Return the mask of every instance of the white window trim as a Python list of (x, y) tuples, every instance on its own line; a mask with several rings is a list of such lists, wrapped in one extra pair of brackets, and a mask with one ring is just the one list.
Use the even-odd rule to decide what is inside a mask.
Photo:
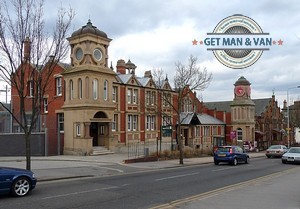
[(56, 96), (62, 96), (62, 77), (61, 76), (57, 76), (56, 78), (55, 76), (56, 88)]
[(30, 82), (29, 80), (29, 96), (32, 97), (34, 96), (34, 87), (32, 79)]
[(44, 113), (48, 113), (48, 98), (43, 98), (43, 99)]
[(128, 89), (127, 92), (127, 103), (130, 104), (132, 103), (132, 97), (131, 99), (132, 89)]
[(113, 86), (113, 91), (112, 96), (113, 94), (112, 99), (112, 101), (115, 102), (117, 102), (117, 94), (118, 88), (115, 86)]

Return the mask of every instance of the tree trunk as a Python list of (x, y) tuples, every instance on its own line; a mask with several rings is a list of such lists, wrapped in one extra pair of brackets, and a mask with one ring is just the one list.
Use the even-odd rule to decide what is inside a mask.
[(26, 168), (27, 170), (31, 170), (31, 148), (30, 139), (30, 135), (27, 133), (25, 133), (25, 137), (26, 149)]

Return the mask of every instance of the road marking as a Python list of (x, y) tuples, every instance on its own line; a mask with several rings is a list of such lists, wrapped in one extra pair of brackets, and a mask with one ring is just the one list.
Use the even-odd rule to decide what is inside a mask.
[(124, 171), (120, 169), (113, 168), (100, 166), (100, 168), (104, 168), (109, 170), (118, 171), (118, 172), (123, 173)]
[(171, 179), (184, 177), (189, 176), (196, 175), (200, 173), (198, 172), (194, 173), (186, 174), (181, 175), (173, 176), (166, 177), (157, 179), (155, 179), (155, 181), (159, 181)]
[(99, 191), (104, 190), (114, 189), (118, 189), (120, 187), (116, 186), (113, 186), (109, 187), (98, 189), (89, 190), (77, 192), (69, 193), (58, 195), (50, 196), (42, 198), (40, 198), (44, 200), (48, 199), (52, 199), (56, 198), (65, 197), (69, 196), (82, 194), (87, 193)]
[(164, 204), (160, 205), (150, 208), (151, 209), (170, 209), (179, 208), (179, 206), (185, 203), (202, 200), (216, 196), (222, 193), (232, 191), (243, 187), (246, 186), (260, 182), (266, 181), (276, 177), (283, 176), (281, 175), (287, 174), (300, 169), (299, 167), (295, 167), (290, 169), (278, 172), (264, 176), (260, 177), (250, 180), (227, 186), (213, 190), (199, 194), (185, 198), (169, 202), (169, 203)]
[(220, 171), (232, 169), (237, 167), (227, 167), (225, 168), (221, 168), (212, 170), (212, 172)]

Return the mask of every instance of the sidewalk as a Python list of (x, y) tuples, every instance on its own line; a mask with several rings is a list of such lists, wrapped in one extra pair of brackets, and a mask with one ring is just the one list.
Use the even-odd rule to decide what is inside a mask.
[[(120, 174), (122, 173), (152, 169), (158, 169), (191, 165), (213, 163), (213, 157), (185, 158), (184, 161), (184, 165), (180, 165), (178, 159), (174, 160), (157, 161), (126, 164), (122, 161), (128, 159), (127, 154), (107, 154), (109, 155), (89, 156), (71, 156), (67, 155), (40, 157), (31, 157), (31, 167), (39, 181), (48, 181), (62, 179), (86, 177), (104, 176)], [(0, 157), (0, 166), (5, 167), (9, 167), (26, 168), (26, 161), (25, 157)], [(260, 152), (256, 153), (249, 153), (250, 158), (261, 157), (265, 156), (264, 152)]]

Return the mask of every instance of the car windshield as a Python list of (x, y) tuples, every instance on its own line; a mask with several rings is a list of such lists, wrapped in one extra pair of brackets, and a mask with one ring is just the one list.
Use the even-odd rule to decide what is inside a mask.
[(289, 153), (300, 153), (300, 148), (291, 148), (289, 151)]
[(230, 151), (230, 147), (220, 147), (219, 146), (218, 151), (223, 152), (229, 152)]
[(281, 149), (281, 146), (279, 145), (273, 145), (268, 148), (270, 149)]

